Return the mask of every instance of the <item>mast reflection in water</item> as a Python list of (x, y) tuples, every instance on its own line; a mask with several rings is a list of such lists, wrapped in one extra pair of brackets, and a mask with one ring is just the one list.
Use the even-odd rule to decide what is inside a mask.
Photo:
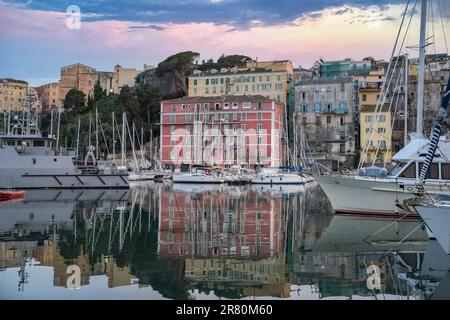
[[(435, 242), (429, 242), (420, 220), (402, 219), (398, 220), (334, 215), (327, 199), (317, 185), (272, 187), (238, 187), (195, 185), (169, 185), (149, 183), (133, 186), (130, 191), (30, 190), (24, 202), (0, 202), (0, 299), (213, 299), (220, 298), (243, 299), (273, 298), (296, 299), (429, 299), (437, 296), (447, 298), (449, 259)], [(367, 267), (377, 265), (381, 272), (381, 289), (369, 289)]]

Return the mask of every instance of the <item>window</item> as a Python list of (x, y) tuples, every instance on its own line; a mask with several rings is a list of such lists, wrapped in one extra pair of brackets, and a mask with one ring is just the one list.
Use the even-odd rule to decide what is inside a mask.
[(371, 123), (372, 121), (372, 116), (365, 116), (365, 122), (367, 123)]
[(243, 103), (243, 108), (251, 108), (251, 102), (247, 101)]
[(416, 174), (415, 169), (415, 164), (413, 161), (400, 175), (400, 177), (409, 178), (415, 178)]
[(385, 150), (387, 146), (386, 145), (386, 140), (380, 140), (379, 142), (379, 146), (381, 150)]
[(223, 106), (224, 109), (229, 109), (229, 103), (227, 102), (225, 102)]
[(262, 120), (263, 117), (261, 112), (258, 112), (257, 114), (257, 118), (258, 120)]
[(450, 180), (450, 164), (448, 163), (444, 163), (442, 164), (441, 165), (441, 178), (446, 180)]
[(197, 79), (195, 79), (194, 82), (194, 86), (197, 86)]
[(366, 128), (365, 130), (366, 134), (370, 133), (370, 128)]
[(317, 126), (321, 126), (321, 117), (320, 116), (316, 116), (316, 124)]
[[(429, 168), (429, 171), (426, 178), (429, 179), (439, 179), (439, 168), (437, 163), (432, 163)], [(423, 163), (419, 163), (419, 175), (422, 169)], [(443, 163), (442, 165), (444, 165)]]
[(281, 80), (281, 75), (277, 75), (277, 81), (280, 82)]
[(239, 108), (238, 107), (238, 103), (237, 102), (233, 102), (232, 104), (232, 108), (235, 109)]
[(386, 116), (384, 115), (380, 115), (379, 118), (380, 123), (381, 122), (385, 122), (386, 120)]
[(327, 123), (330, 124), (331, 122), (331, 116), (327, 116)]
[(343, 117), (341, 117), (340, 120), (340, 124), (341, 126), (345, 125), (345, 122)]
[(220, 108), (220, 103), (215, 103), (215, 110), (219, 110)]
[(260, 133), (262, 132), (263, 126), (262, 124), (257, 124), (256, 129), (257, 132)]
[(378, 128), (378, 133), (382, 134), (385, 133), (386, 133), (386, 128)]
[(171, 123), (175, 123), (176, 121), (176, 116), (174, 115), (170, 115), (169, 122)]
[(362, 101), (365, 101), (363, 102), (367, 101), (367, 95), (363, 94), (365, 95), (362, 95)]
[(301, 107), (301, 112), (303, 113), (307, 113), (308, 111), (308, 105), (307, 104), (303, 104)]

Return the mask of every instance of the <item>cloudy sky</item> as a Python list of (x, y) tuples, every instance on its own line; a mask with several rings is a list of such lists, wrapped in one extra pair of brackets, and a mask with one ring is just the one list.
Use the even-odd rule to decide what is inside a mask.
[[(368, 1), (364, 0), (181, 0), (142, 0), (130, 1), (108, 0), (86, 1), (0, 0), (0, 77), (12, 77), (29, 81), (32, 86), (58, 80), (61, 66), (79, 62), (89, 65), (103, 71), (111, 71), (116, 64), (142, 69), (144, 63), (154, 65), (169, 55), (180, 51), (191, 50), (199, 52), (202, 59), (216, 58), (223, 54), (243, 54), (260, 59), (291, 59), (296, 66), (310, 67), (318, 58), (333, 60), (351, 57), (357, 59), (369, 56), (382, 59), (389, 57), (407, 0)], [(429, 52), (446, 52), (443, 29), (449, 31), (446, 39), (450, 40), (450, 13), (441, 17), (440, 12), (450, 12), (450, 0), (432, 0), (433, 4), (429, 16), (429, 35), (435, 44), (428, 47)], [(79, 29), (68, 28), (66, 9), (73, 4), (81, 9), (81, 24)], [(411, 22), (411, 29), (406, 44), (410, 46), (417, 46), (419, 23), (417, 14)], [(418, 51), (413, 48), (407, 50), (412, 55), (416, 55)], [(416, 0), (410, 0), (411, 12)], [(415, 11), (421, 9), (419, 0)]]

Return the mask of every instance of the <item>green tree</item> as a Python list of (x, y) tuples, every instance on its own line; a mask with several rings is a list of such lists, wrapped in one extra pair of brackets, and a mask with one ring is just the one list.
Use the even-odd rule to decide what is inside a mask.
[(77, 114), (82, 112), (85, 107), (86, 97), (86, 96), (82, 91), (74, 89), (71, 89), (67, 94), (64, 100), (64, 109), (74, 114)]
[(176, 80), (178, 85), (185, 95), (188, 95), (187, 77), (192, 71), (195, 66), (195, 60), (199, 58), (199, 53), (191, 51), (184, 51), (186, 52), (181, 52), (174, 55), (170, 56), (163, 61), (158, 64), (156, 72), (157, 76), (163, 76), (164, 74), (171, 73), (173, 74)]
[(94, 86), (94, 88), (93, 97), (94, 101), (98, 101), (106, 97), (106, 90), (103, 90), (103, 89), (100, 85), (99, 79)]
[(160, 116), (160, 102), (162, 99), (161, 93), (159, 89), (148, 84), (144, 84), (144, 85), (136, 87), (136, 95), (141, 109), (140, 115), (143, 123), (144, 123), (149, 127), (153, 127), (152, 125), (159, 120)]
[(249, 57), (244, 55), (229, 55), (227, 56), (223, 55), (217, 60), (217, 64), (219, 68), (229, 68), (237, 66), (245, 66), (247, 62), (251, 62), (253, 60)]
[(117, 100), (118, 102), (119, 110), (122, 112), (126, 112), (129, 123), (140, 119), (140, 107), (139, 102), (137, 98), (130, 87), (126, 85), (121, 90)]

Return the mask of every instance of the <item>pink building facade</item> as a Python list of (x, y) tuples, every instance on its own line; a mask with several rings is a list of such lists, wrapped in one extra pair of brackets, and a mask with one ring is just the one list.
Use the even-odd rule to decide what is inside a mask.
[(197, 97), (168, 100), (161, 102), (161, 140), (160, 149), (162, 162), (165, 167), (179, 168), (183, 165), (206, 165), (224, 167), (240, 166), (253, 169), (257, 167), (280, 167), (283, 162), (283, 147), (285, 135), (285, 105), (261, 96), (226, 96), (224, 97)]

